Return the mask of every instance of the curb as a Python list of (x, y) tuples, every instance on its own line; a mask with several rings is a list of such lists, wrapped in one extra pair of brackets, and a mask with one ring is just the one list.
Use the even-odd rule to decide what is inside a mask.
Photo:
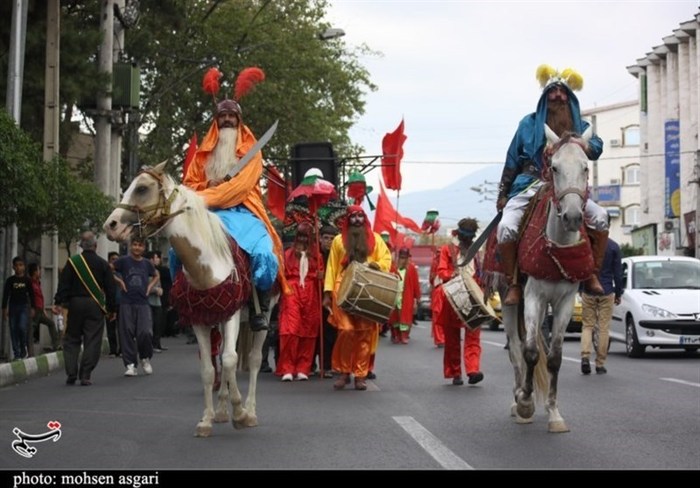
[(0, 388), (5, 386), (22, 383), (31, 378), (42, 376), (47, 376), (52, 372), (63, 368), (64, 362), (63, 351), (58, 351), (20, 360), (0, 364)]
[[(63, 350), (47, 353), (33, 357), (0, 364), (0, 388), (11, 385), (23, 383), (32, 378), (46, 376), (57, 370), (63, 371), (64, 367), (64, 361)], [(102, 344), (102, 356), (109, 353), (109, 345), (105, 337)]]

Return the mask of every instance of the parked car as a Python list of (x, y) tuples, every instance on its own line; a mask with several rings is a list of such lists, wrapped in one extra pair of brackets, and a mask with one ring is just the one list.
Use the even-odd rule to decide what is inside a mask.
[(628, 357), (639, 357), (644, 354), (646, 347), (684, 349), (689, 352), (696, 352), (700, 347), (700, 259), (680, 256), (636, 256), (622, 259), (622, 267), (624, 291), (620, 304), (614, 307), (610, 333), (611, 340), (625, 343)]
[[(580, 293), (576, 293), (571, 318), (564, 333), (581, 333), (582, 329), (582, 303)], [(553, 322), (553, 318), (550, 307), (548, 307), (548, 311), (543, 324), (543, 330), (547, 339), (549, 340), (551, 335), (551, 327)]]

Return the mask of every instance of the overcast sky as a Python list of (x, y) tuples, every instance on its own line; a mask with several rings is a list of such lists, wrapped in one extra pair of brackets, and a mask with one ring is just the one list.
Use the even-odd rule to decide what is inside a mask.
[[(346, 34), (342, 39), (349, 47), (365, 44), (382, 56), (360, 58), (379, 90), (367, 96), (366, 112), (351, 131), (353, 141), (364, 146), (368, 155), (381, 155), (381, 141), (386, 132), (392, 132), (404, 117), (407, 138), (402, 168), (403, 182), (402, 193), (439, 188), (483, 166), (474, 163), (501, 163), (520, 118), (534, 110), (541, 91), (535, 76), (536, 67), (544, 63), (559, 69), (570, 67), (578, 71), (584, 79), (583, 89), (577, 94), (583, 110), (637, 99), (638, 81), (625, 70), (657, 46), (683, 22), (693, 20), (698, 10), (698, 1), (559, 1), (331, 0), (326, 19), (335, 27), (342, 28)], [(376, 188), (380, 172), (377, 168), (367, 175), (367, 182)]]

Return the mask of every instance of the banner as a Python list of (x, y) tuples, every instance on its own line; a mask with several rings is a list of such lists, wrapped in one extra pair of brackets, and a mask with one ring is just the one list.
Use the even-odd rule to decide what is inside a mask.
[(382, 140), (382, 149), (383, 153), (381, 170), (384, 182), (387, 189), (400, 190), (402, 181), (400, 170), (400, 164), (403, 157), (403, 144), (407, 138), (404, 134), (404, 120), (402, 119), (401, 123), (393, 133), (387, 133)]
[(412, 219), (401, 216), (394, 208), (386, 194), (382, 183), (380, 181), (380, 193), (377, 201), (374, 220), (373, 230), (378, 233), (385, 231), (389, 233), (393, 244), (400, 247), (399, 240), (405, 242), (405, 236), (398, 230), (397, 226), (402, 226), (407, 229), (420, 234), (422, 229)]
[(680, 200), (681, 196), (680, 187), (680, 133), (679, 120), (675, 119), (670, 119), (665, 121), (664, 128), (665, 154), (665, 218), (672, 218), (680, 217)]

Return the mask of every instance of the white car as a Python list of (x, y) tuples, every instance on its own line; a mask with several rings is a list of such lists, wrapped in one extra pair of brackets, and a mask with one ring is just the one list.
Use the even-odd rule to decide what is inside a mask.
[(641, 357), (647, 346), (662, 348), (684, 349), (689, 352), (694, 352), (700, 349), (700, 259), (678, 256), (636, 256), (622, 259), (622, 268), (624, 292), (620, 304), (614, 307), (610, 331), (610, 340), (625, 342), (628, 357)]

